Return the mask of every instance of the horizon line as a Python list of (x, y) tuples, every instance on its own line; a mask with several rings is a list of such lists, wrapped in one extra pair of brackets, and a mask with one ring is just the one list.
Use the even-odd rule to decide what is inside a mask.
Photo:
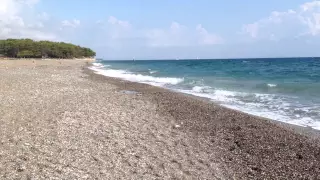
[(96, 60), (113, 61), (140, 61), (157, 60), (161, 61), (170, 60), (174, 61), (185, 60), (241, 60), (245, 59), (249, 60), (260, 59), (290, 59), (307, 58), (320, 58), (320, 56), (302, 56), (300, 57), (266, 57), (248, 58), (198, 58), (200, 59), (194, 58), (186, 58), (178, 59), (174, 58), (162, 59), (128, 59), (112, 59), (96, 58)]

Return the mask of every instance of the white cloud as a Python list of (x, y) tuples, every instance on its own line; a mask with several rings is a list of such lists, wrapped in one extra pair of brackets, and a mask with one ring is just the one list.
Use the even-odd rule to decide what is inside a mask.
[(203, 27), (202, 26), (200, 23), (196, 28), (196, 30), (199, 34), (200, 35), (199, 40), (198, 42), (202, 45), (208, 45), (219, 44), (223, 43), (223, 39), (219, 36), (215, 34), (210, 33)]
[(167, 29), (155, 29), (147, 30), (146, 33), (146, 37), (149, 43), (148, 45), (156, 47), (164, 47), (173, 46), (182, 47), (186, 46), (207, 45), (220, 44), (223, 42), (222, 38), (215, 34), (211, 33), (208, 32), (201, 24), (197, 25), (195, 29), (191, 29), (187, 27), (176, 22), (172, 22), (169, 28)]
[(102, 24), (104, 22), (102, 20), (98, 20), (97, 19), (96, 24)]
[(307, 24), (309, 28), (309, 33), (314, 36), (319, 34), (320, 32), (320, 13), (313, 13), (311, 17), (308, 17), (304, 19), (305, 24)]
[[(132, 36), (135, 36), (133, 31), (132, 26), (129, 22), (124, 20), (120, 20), (113, 16), (109, 16), (109, 17), (106, 24), (103, 23), (103, 21), (100, 21), (99, 24), (102, 24), (106, 25), (106, 33), (108, 37), (113, 39), (114, 40), (121, 39), (132, 38)], [(119, 44), (119, 42), (112, 42), (115, 44)]]
[(95, 28), (101, 36), (105, 44), (115, 47), (127, 47), (130, 45), (135, 44), (139, 46), (152, 47), (181, 47), (203, 45), (207, 45), (220, 44), (223, 42), (222, 38), (217, 35), (213, 33), (208, 32), (202, 25), (199, 25), (194, 28), (190, 28), (186, 26), (174, 21), (166, 28), (137, 28), (128, 21), (119, 19), (113, 16), (109, 16), (107, 20), (99, 20), (95, 22), (96, 27)]
[(302, 12), (303, 10), (304, 12), (307, 11), (314, 11), (312, 10), (316, 9), (320, 7), (320, 1), (310, 1), (312, 2), (308, 2), (301, 5)]
[(302, 4), (298, 8), (294, 10), (290, 9), (282, 12), (276, 11), (272, 12), (268, 17), (261, 19), (253, 23), (244, 25), (242, 28), (242, 32), (248, 34), (253, 38), (260, 39), (270, 39), (274, 41), (275, 37), (280, 38), (292, 38), (300, 36), (309, 34), (310, 35), (315, 36), (320, 34), (320, 1), (313, 1)]
[(9, 15), (11, 16), (17, 13), (18, 8), (15, 3), (15, 1), (9, 0), (2, 0), (1, 2), (0, 11), (0, 15), (1, 15), (0, 17), (3, 17), (6, 15), (9, 16)]
[(257, 23), (248, 24), (243, 26), (242, 31), (249, 34), (252, 38), (256, 38), (258, 35), (259, 27), (259, 23), (255, 22)]
[(78, 27), (80, 24), (80, 20), (74, 19), (72, 20), (68, 21), (70, 20), (63, 20), (61, 23), (63, 27), (67, 27), (74, 28)]
[[(44, 26), (42, 21), (37, 16), (33, 11), (33, 7), (40, 1), (37, 0), (1, 0), (0, 13), (0, 39), (13, 38), (30, 38), (38, 40), (42, 39), (55, 40), (58, 38), (52, 33), (48, 32), (42, 30)], [(23, 17), (29, 17), (34, 17), (30, 19), (26, 19)]]
[(20, 0), (20, 2), (25, 4), (29, 6), (32, 6), (38, 3), (40, 0)]
[(113, 24), (111, 25), (116, 25), (127, 28), (130, 27), (130, 23), (128, 21), (124, 21), (120, 20), (113, 16), (110, 16), (108, 19), (108, 23)]
[(50, 17), (46, 12), (42, 12), (38, 14), (37, 17), (40, 21), (41, 20), (46, 21), (50, 19)]
[[(244, 25), (242, 28), (243, 32), (248, 34), (253, 38), (267, 38), (271, 36), (272, 35), (274, 39), (275, 33), (276, 35), (278, 30), (279, 32), (279, 28), (285, 28), (294, 24), (298, 21), (300, 21), (300, 19), (297, 15), (296, 11), (290, 9), (290, 10), (282, 12), (275, 11), (271, 13), (269, 17), (261, 19), (253, 23)], [(282, 29), (280, 32), (283, 33)], [(292, 31), (292, 29), (289, 30)]]
[(320, 1), (311, 1), (313, 2), (308, 2), (300, 6), (300, 19), (302, 23), (308, 27), (307, 33), (306, 31), (305, 34), (309, 34), (315, 36), (320, 34)]
[(145, 37), (147, 40), (147, 45), (155, 47), (159, 47), (164, 46), (162, 47), (173, 46), (185, 46), (189, 44), (188, 39), (190, 38), (186, 38), (188, 31), (187, 27), (184, 26), (176, 22), (172, 22), (169, 28), (160, 29), (160, 28), (149, 29), (145, 30)]
[(42, 29), (44, 26), (45, 25), (41, 22), (37, 22), (33, 24), (28, 24), (28, 28)]

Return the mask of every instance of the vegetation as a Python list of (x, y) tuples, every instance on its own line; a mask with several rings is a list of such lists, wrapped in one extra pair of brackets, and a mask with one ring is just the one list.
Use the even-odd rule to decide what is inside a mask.
[(84, 58), (93, 57), (97, 54), (89, 48), (82, 47), (68, 43), (59, 42), (41, 41), (34, 41), (30, 39), (9, 39), (5, 40), (0, 40), (0, 56), (8, 57), (13, 58)]

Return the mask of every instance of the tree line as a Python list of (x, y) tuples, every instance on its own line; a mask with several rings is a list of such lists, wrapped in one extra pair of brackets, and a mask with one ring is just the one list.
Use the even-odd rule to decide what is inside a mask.
[(5, 40), (0, 40), (0, 56), (14, 58), (61, 58), (65, 59), (70, 58), (82, 58), (95, 57), (96, 53), (89, 48), (79, 46), (68, 43), (61, 42), (41, 41), (36, 41), (29, 39), (7, 39)]

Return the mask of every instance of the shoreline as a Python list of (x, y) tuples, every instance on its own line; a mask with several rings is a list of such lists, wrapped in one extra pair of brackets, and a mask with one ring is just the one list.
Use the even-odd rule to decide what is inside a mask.
[[(256, 116), (243, 112), (225, 107), (203, 98), (188, 94), (172, 91), (167, 89), (146, 84), (133, 82), (97, 74), (92, 70), (87, 68), (84, 72), (89, 75), (92, 79), (113, 84), (118, 87), (118, 91), (131, 91), (139, 93), (155, 103), (162, 114), (173, 117), (178, 122), (178, 126), (182, 128), (185, 132), (191, 132), (195, 137), (203, 140), (218, 152), (218, 156), (222, 156), (223, 162), (237, 173), (242, 174), (240, 177), (255, 178), (253, 179), (274, 178), (319, 178), (316, 174), (320, 174), (320, 169), (315, 167), (310, 157), (310, 153), (313, 153), (316, 164), (320, 163), (320, 131), (311, 128), (299, 126)], [(306, 167), (314, 169), (308, 172), (304, 170)], [(311, 171), (314, 176), (309, 176)], [(300, 176), (294, 176), (295, 173)]]
[(110, 77), (98, 74), (95, 73), (95, 70), (90, 69), (91, 66), (93, 66), (92, 63), (86, 66), (89, 70), (94, 72), (95, 75), (103, 76), (103, 77), (107, 78), (113, 82), (117, 85), (119, 85), (120, 84), (115, 81), (120, 81), (125, 82), (129, 84), (145, 85), (146, 87), (149, 86), (156, 89), (156, 88), (171, 92), (171, 93), (175, 93), (183, 95), (187, 97), (194, 98), (192, 99), (203, 101), (206, 103), (211, 104), (215, 106), (219, 106), (226, 109), (237, 112), (237, 113), (241, 113), (258, 118), (262, 120), (267, 121), (281, 127), (297, 132), (303, 135), (309, 136), (309, 137), (320, 141), (320, 130), (315, 129), (311, 127), (302, 126), (272, 119), (267, 118), (265, 117), (259, 116), (228, 107), (226, 107), (215, 102), (210, 99), (205, 97), (201, 97), (191, 94), (181, 92), (172, 90), (164, 87), (154, 86), (149, 84), (130, 81), (119, 78), (114, 77)]
[[(173, 72), (162, 72), (161, 69), (166, 68), (167, 63), (159, 63), (160, 68), (153, 65), (152, 61), (142, 64), (129, 62), (122, 65), (122, 63), (98, 61), (89, 68), (100, 74), (129, 81), (148, 84), (154, 86), (161, 87), (172, 91), (200, 97), (208, 99), (212, 102), (228, 108), (246, 113), (251, 115), (286, 123), (293, 125), (320, 130), (319, 118), (317, 112), (317, 100), (316, 89), (316, 83), (313, 89), (313, 83), (306, 86), (302, 86), (297, 83), (289, 83), (290, 86), (277, 81), (277, 80), (264, 79), (264, 77), (260, 77), (259, 80), (245, 80), (240, 77), (241, 83), (232, 78), (234, 80), (221, 80), (225, 78), (211, 76), (206, 74), (204, 79), (196, 76), (198, 70), (189, 69), (184, 71), (188, 74), (184, 74), (181, 70), (176, 72), (172, 68), (168, 67)], [(245, 62), (238, 62), (239, 66), (252, 66)], [(189, 61), (177, 64), (186, 65), (185, 68), (189, 67), (188, 63), (193, 63)], [(217, 64), (214, 62), (200, 62), (199, 66), (203, 63)], [(225, 73), (219, 71), (213, 73)], [(170, 63), (176, 64), (172, 60)], [(226, 62), (227, 65), (232, 62)], [(229, 74), (230, 77), (234, 75)]]
[(0, 61), (0, 99), (2, 103), (0, 107), (0, 179), (48, 179), (52, 178), (63, 179), (203, 179), (318, 179), (320, 172), (320, 143), (315, 139), (319, 135), (300, 135), (297, 131), (281, 127), (264, 119), (222, 107), (199, 98), (148, 85), (111, 78), (96, 74), (88, 68), (89, 64), (82, 61), (67, 60), (62, 62), (56, 61)]

